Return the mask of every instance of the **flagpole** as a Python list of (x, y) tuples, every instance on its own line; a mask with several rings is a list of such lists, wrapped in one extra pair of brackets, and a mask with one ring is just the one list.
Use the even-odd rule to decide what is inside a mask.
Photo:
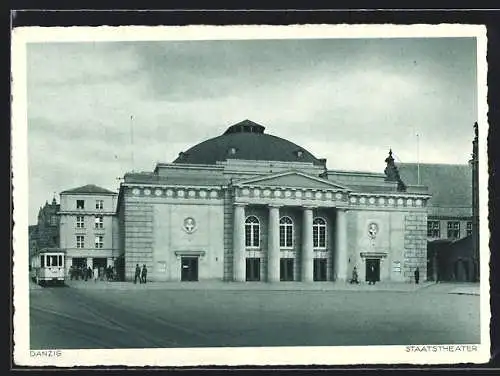
[(131, 147), (131, 157), (132, 171), (134, 171), (134, 149), (133, 130), (133, 115), (131, 115), (130, 118), (130, 129)]
[(419, 151), (419, 135), (420, 134), (416, 133), (417, 141), (417, 185), (420, 185), (420, 168)]

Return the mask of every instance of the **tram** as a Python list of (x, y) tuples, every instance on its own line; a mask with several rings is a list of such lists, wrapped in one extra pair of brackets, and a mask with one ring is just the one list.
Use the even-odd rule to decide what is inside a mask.
[(65, 278), (65, 251), (59, 248), (45, 248), (33, 253), (31, 260), (31, 277), (33, 281), (38, 284), (43, 285), (50, 283), (60, 284), (64, 284)]

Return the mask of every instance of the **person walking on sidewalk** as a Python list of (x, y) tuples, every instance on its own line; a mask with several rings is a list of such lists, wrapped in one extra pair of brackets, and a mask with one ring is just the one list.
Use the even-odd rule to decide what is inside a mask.
[(141, 270), (138, 264), (136, 264), (135, 274), (134, 283), (135, 284), (136, 284), (138, 279), (139, 279), (139, 282), (142, 283), (141, 276)]
[(95, 284), (96, 283), (98, 279), (99, 275), (99, 270), (96, 266), (93, 271), (93, 276)]
[(142, 283), (146, 283), (147, 277), (147, 269), (145, 264), (143, 264), (141, 275), (141, 281)]
[(415, 283), (418, 284), (419, 284), (419, 268), (417, 267), (414, 272)]

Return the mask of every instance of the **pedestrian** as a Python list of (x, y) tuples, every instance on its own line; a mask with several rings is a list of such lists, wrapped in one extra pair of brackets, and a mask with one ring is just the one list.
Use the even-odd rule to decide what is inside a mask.
[(143, 264), (142, 272), (141, 273), (141, 277), (142, 283), (146, 283), (147, 275), (147, 269), (145, 264)]
[(87, 281), (88, 279), (92, 279), (93, 273), (92, 269), (89, 265), (88, 267), (84, 269), (85, 280)]
[(419, 284), (419, 268), (417, 267), (414, 272), (415, 283), (418, 284)]
[(141, 270), (138, 264), (136, 264), (135, 274), (134, 283), (135, 284), (136, 284), (138, 279), (139, 279), (139, 282), (142, 283), (141, 276)]
[(96, 283), (99, 277), (99, 271), (98, 267), (95, 267), (93, 271), (94, 282)]
[(355, 266), (352, 273), (352, 277), (350, 283), (352, 284), (354, 283), (359, 284), (357, 268)]

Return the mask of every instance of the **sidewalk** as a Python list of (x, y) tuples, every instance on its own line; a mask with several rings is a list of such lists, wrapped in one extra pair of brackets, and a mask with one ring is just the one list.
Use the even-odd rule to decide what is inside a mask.
[(214, 290), (237, 291), (379, 291), (410, 292), (420, 290), (435, 283), (429, 283), (425, 282), (418, 285), (410, 283), (386, 282), (381, 282), (374, 285), (369, 285), (365, 283), (354, 285), (344, 282), (314, 282), (310, 283), (302, 282), (278, 282), (274, 283), (262, 282), (232, 282), (216, 281), (186, 282), (149, 282), (146, 284), (134, 284), (133, 282), (83, 281), (71, 281), (66, 281), (66, 285), (71, 288), (109, 290), (139, 290), (143, 289), (152, 290)]

